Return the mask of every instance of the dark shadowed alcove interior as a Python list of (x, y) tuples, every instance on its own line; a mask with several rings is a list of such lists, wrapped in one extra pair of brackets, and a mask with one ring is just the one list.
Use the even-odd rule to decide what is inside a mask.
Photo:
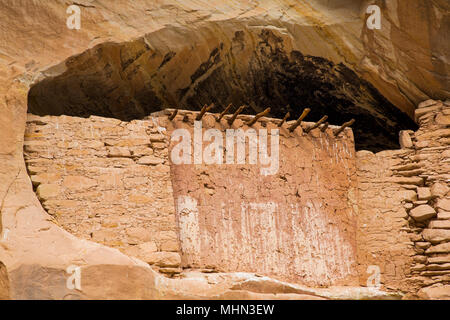
[(404, 113), (386, 99), (368, 82), (362, 79), (345, 64), (336, 64), (322, 57), (305, 55), (300, 51), (288, 49), (287, 40), (268, 29), (262, 29), (257, 32), (245, 29), (231, 31), (211, 38), (188, 34), (184, 30), (166, 30), (166, 36), (173, 36), (174, 32), (181, 40), (171, 47), (165, 45), (163, 36), (151, 38), (145, 37), (127, 43), (104, 43), (66, 60), (56, 69), (65, 71), (53, 75), (48, 71), (47, 76), (32, 86), (29, 92), (28, 112), (39, 115), (67, 115), (85, 117), (92, 115), (117, 118), (127, 120), (143, 118), (152, 112), (167, 108), (198, 110), (205, 104), (215, 103), (214, 112), (220, 112), (231, 102), (235, 108), (241, 105), (247, 105), (243, 113), (254, 114), (271, 106), (271, 116), (281, 118), (289, 111), (292, 119), (296, 119), (307, 106), (312, 109), (306, 121), (316, 121), (327, 114), (329, 123), (339, 125), (355, 117), (356, 122), (353, 126), (356, 148), (374, 151), (398, 148), (398, 131), (408, 129), (416, 130), (416, 124)]

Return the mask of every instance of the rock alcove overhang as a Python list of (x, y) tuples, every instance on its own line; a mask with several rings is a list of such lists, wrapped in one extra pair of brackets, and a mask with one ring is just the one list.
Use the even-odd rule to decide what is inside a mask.
[[(92, 115), (117, 118), (123, 120), (140, 119), (156, 111), (167, 108), (198, 110), (205, 104), (215, 103), (212, 112), (221, 112), (230, 102), (236, 107), (246, 105), (243, 113), (254, 114), (271, 106), (270, 116), (282, 118), (288, 111), (295, 120), (307, 106), (311, 111), (306, 120), (316, 121), (326, 114), (331, 124), (340, 124), (353, 118), (357, 121), (353, 126), (356, 148), (377, 151), (398, 148), (398, 131), (408, 129), (417, 130), (416, 124), (404, 113), (391, 103), (371, 84), (360, 77), (350, 68), (342, 63), (336, 64), (322, 57), (306, 55), (298, 50), (293, 50), (292, 38), (266, 27), (234, 29), (216, 27), (189, 31), (173, 27), (129, 42), (119, 43), (102, 43), (76, 56), (71, 57), (44, 73), (45, 77), (30, 88), (28, 99), (28, 112), (39, 115), (65, 115), (85, 117)], [(52, 74), (53, 70), (62, 70), (56, 74)]]

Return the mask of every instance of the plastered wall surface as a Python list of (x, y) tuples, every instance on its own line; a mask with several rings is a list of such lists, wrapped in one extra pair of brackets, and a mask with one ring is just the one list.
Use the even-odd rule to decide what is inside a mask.
[[(216, 129), (223, 135), (223, 164), (205, 164), (203, 160), (196, 164), (171, 164), (175, 200), (179, 222), (183, 267), (207, 267), (223, 271), (248, 271), (259, 272), (283, 279), (317, 286), (343, 283), (350, 284), (356, 280), (356, 245), (355, 241), (356, 217), (354, 209), (356, 202), (356, 173), (353, 137), (350, 129), (335, 139), (330, 128), (325, 132), (315, 129), (306, 135), (299, 126), (292, 134), (287, 129), (293, 122), (277, 127), (279, 120), (267, 119), (259, 121), (251, 128), (245, 124), (251, 117), (242, 116), (230, 126), (227, 122), (228, 116), (217, 123), (217, 115), (207, 114), (202, 118), (202, 132), (205, 136), (208, 129)], [(239, 128), (246, 132), (252, 128), (258, 133), (260, 129), (275, 134), (279, 129), (279, 169), (272, 174), (264, 175), (260, 170), (268, 167), (258, 159), (255, 164), (249, 164), (250, 152), (250, 141), (246, 140), (246, 164), (226, 164), (227, 151), (226, 130)], [(186, 129), (194, 141), (199, 131), (195, 132), (195, 114), (181, 114), (168, 124), (168, 133), (181, 129)], [(170, 144), (169, 153), (179, 144), (178, 140)], [(210, 142), (203, 142), (203, 156)], [(313, 125), (304, 123), (304, 128)], [(267, 140), (270, 147), (270, 135)]]

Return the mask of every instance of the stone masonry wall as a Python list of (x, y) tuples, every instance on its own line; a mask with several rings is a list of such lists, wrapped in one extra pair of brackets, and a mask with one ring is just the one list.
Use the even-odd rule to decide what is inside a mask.
[[(262, 176), (259, 169), (266, 166), (248, 163), (248, 148), (244, 165), (171, 165), (170, 173), (168, 139), (174, 128), (184, 127), (192, 132), (194, 113), (180, 111), (174, 121), (169, 121), (166, 114), (155, 114), (146, 120), (125, 122), (97, 117), (84, 118), (68, 117), (40, 117), (29, 115), (24, 149), (27, 166), (38, 196), (45, 208), (64, 229), (78, 236), (118, 248), (128, 254), (138, 257), (171, 275), (181, 272), (179, 267), (224, 271), (253, 271), (312, 285), (349, 284), (356, 283), (356, 174), (352, 130), (345, 130), (337, 139), (332, 136), (333, 125), (323, 133), (317, 128), (306, 135), (299, 126), (294, 133), (288, 133), (286, 122), (280, 131), (279, 170), (274, 175)], [(230, 127), (225, 122), (229, 114), (219, 124), (215, 120), (216, 115), (206, 114), (202, 120), (205, 129), (215, 127), (223, 132)], [(277, 129), (278, 120), (264, 118), (253, 125), (253, 129)], [(244, 123), (252, 116), (240, 115), (232, 127), (249, 129)], [(174, 199), (178, 213), (175, 218)], [(303, 123), (304, 128), (313, 124)]]
[(407, 207), (410, 216), (409, 221), (411, 226), (416, 232), (413, 238), (415, 253), (412, 273), (414, 277), (423, 288), (420, 293), (423, 297), (428, 298), (445, 294), (450, 299), (450, 101), (445, 102), (429, 100), (420, 104), (415, 112), (416, 121), (421, 127), (416, 133), (408, 132), (403, 133), (401, 137), (402, 146), (415, 150), (415, 156), (410, 158), (410, 173), (414, 174), (423, 179), (423, 187), (416, 189), (418, 201)]
[(180, 260), (178, 240), (168, 157), (168, 143), (163, 129), (152, 120), (124, 122), (114, 119), (96, 117), (82, 118), (62, 116), (58, 117), (51, 116), (41, 117), (28, 115), (24, 146), (24, 154), (28, 170), (37, 194), (43, 206), (59, 225), (74, 235), (119, 249), (125, 253), (139, 258), (153, 265), (161, 271), (170, 274), (179, 272)]
[(382, 152), (375, 154), (365, 151), (357, 152), (358, 177), (359, 181), (358, 254), (360, 281), (364, 283), (368, 275), (364, 272), (369, 265), (378, 265), (381, 270), (382, 283), (388, 288), (401, 290), (423, 298), (450, 297), (450, 138), (450, 102), (428, 100), (420, 104), (415, 112), (416, 120), (420, 127), (417, 132), (407, 131), (400, 132), (400, 142), (402, 149)]
[[(348, 129), (335, 139), (331, 131), (337, 128), (333, 126), (322, 132), (317, 128), (306, 134), (300, 126), (291, 134), (287, 129), (292, 123), (291, 121), (278, 128), (279, 119), (262, 118), (251, 127), (256, 130), (266, 129), (269, 135), (273, 129), (279, 129), (279, 169), (274, 175), (262, 175), (260, 170), (267, 166), (260, 163), (249, 164), (249, 148), (246, 149), (246, 160), (245, 164), (175, 164), (171, 161), (173, 186), (179, 224), (183, 268), (207, 268), (228, 272), (237, 271), (258, 272), (282, 279), (314, 286), (324, 286), (342, 284), (351, 285), (357, 283), (356, 260), (356, 178), (355, 155), (352, 131)], [(245, 122), (253, 117), (242, 115), (230, 126), (227, 122), (229, 115), (217, 122), (217, 115), (207, 114), (202, 119), (202, 134), (206, 134), (207, 130), (214, 129), (223, 134), (224, 154), (224, 163), (226, 150), (226, 129), (241, 129), (245, 132), (251, 128)], [(179, 112), (175, 119), (167, 125), (169, 135), (176, 129), (186, 129), (194, 140), (194, 119), (197, 113)], [(201, 150), (206, 150), (210, 142), (204, 142)], [(170, 145), (169, 152), (178, 144), (178, 140)], [(304, 129), (313, 123), (302, 123)]]
[(411, 284), (405, 282), (410, 272), (413, 252), (413, 244), (408, 236), (411, 232), (407, 221), (408, 215), (403, 204), (410, 204), (417, 200), (415, 188), (422, 183), (420, 179), (399, 175), (395, 168), (400, 168), (408, 157), (412, 155), (412, 151), (404, 149), (383, 151), (375, 154), (368, 151), (360, 151), (356, 153), (357, 170), (358, 174), (358, 226), (357, 233), (358, 255), (358, 273), (360, 277), (360, 285), (365, 286), (368, 280), (376, 271), (369, 268), (379, 268), (380, 276), (380, 284), (387, 289), (402, 290), (406, 292), (412, 290)]
[[(416, 112), (416, 120), (421, 127), (417, 132), (405, 131), (400, 133), (401, 149), (373, 153), (366, 151), (355, 152), (351, 130), (347, 130), (338, 138), (332, 137), (333, 126), (325, 132), (316, 129), (307, 134), (302, 130), (312, 124), (305, 123), (292, 134), (287, 131), (288, 122), (280, 131), (279, 171), (273, 175), (261, 175), (262, 164), (248, 164), (249, 149), (246, 149), (246, 164), (173, 164), (169, 156), (176, 143), (169, 144), (170, 135), (177, 129), (185, 128), (193, 136), (194, 113), (181, 110), (173, 121), (168, 121), (167, 112), (155, 114), (147, 119), (128, 122), (107, 118), (41, 117), (29, 115), (25, 137), (24, 152), (28, 170), (37, 194), (45, 208), (59, 225), (76, 236), (106, 244), (145, 261), (170, 276), (179, 273), (182, 268), (197, 268), (206, 271), (242, 271), (257, 272), (313, 286), (344, 285), (367, 284), (370, 266), (379, 266), (383, 289), (405, 292), (407, 297), (450, 297), (450, 175), (450, 103), (430, 100), (420, 104)], [(202, 120), (202, 133), (213, 127), (223, 133), (230, 128), (247, 130), (246, 122), (251, 116), (240, 115), (231, 127), (226, 123), (227, 115), (220, 123), (215, 121), (216, 115), (206, 113)], [(276, 129), (276, 119), (262, 118), (252, 128), (266, 130)]]

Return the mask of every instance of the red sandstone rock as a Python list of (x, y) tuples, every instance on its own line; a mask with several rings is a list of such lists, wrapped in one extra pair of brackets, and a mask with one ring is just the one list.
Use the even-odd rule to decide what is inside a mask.
[(443, 253), (450, 253), (450, 243), (441, 243), (443, 244), (438, 244), (433, 246), (426, 250), (426, 254)]
[(432, 198), (432, 194), (431, 193), (430, 188), (418, 187), (417, 190), (418, 200), (430, 200)]
[(448, 241), (450, 241), (450, 230), (444, 229), (425, 229), (422, 234), (423, 234), (424, 239), (432, 243), (433, 244)]
[(10, 298), (10, 285), (8, 277), (8, 274), (5, 266), (0, 260), (0, 300), (6, 300)]
[(437, 217), (438, 219), (443, 220), (450, 220), (450, 212), (446, 212), (446, 211), (439, 210)]
[(37, 194), (40, 199), (44, 200), (56, 197), (60, 194), (61, 190), (60, 186), (59, 186), (55, 184), (41, 184), (37, 189)]
[(106, 150), (108, 150), (108, 156), (113, 157), (130, 157), (131, 155), (131, 154), (128, 148), (122, 147), (110, 147)]
[(181, 261), (180, 256), (178, 253), (172, 252), (153, 252), (155, 253), (150, 253), (141, 259), (145, 259), (144, 261), (150, 264), (154, 264), (161, 267), (176, 267), (180, 265)]
[(162, 159), (152, 156), (143, 156), (145, 157), (141, 157), (137, 162), (138, 164), (147, 165), (155, 165), (162, 164), (164, 161)]
[(432, 99), (428, 99), (428, 100), (423, 101), (418, 104), (417, 108), (420, 109), (435, 105), (438, 103), (436, 101)]
[(446, 195), (450, 190), (450, 189), (446, 184), (439, 182), (438, 182), (434, 184), (433, 185), (431, 188), (431, 193), (433, 197), (442, 197)]
[(450, 220), (435, 220), (430, 222), (428, 227), (430, 228), (437, 229), (450, 229)]
[(88, 189), (97, 185), (97, 181), (93, 179), (82, 176), (68, 176), (64, 179), (63, 186), (67, 189), (69, 189), (77, 191)]
[(437, 208), (441, 209), (445, 211), (450, 211), (450, 198), (441, 198), (443, 199), (439, 199), (436, 204)]
[(450, 285), (440, 285), (442, 286), (437, 286), (429, 287), (425, 288), (420, 291), (419, 296), (423, 298), (424, 299), (432, 299), (430, 300), (441, 299), (450, 300)]
[(442, 255), (431, 257), (428, 258), (428, 262), (431, 264), (448, 264), (448, 261), (450, 261), (450, 254), (446, 254), (448, 255)]
[(399, 139), (400, 147), (403, 148), (412, 148), (413, 146), (413, 144), (410, 136), (408, 132), (404, 131), (400, 131), (399, 135)]
[(436, 216), (436, 212), (431, 206), (427, 205), (421, 205), (411, 210), (410, 209), (409, 215), (415, 220), (421, 222), (419, 221), (424, 221)]

